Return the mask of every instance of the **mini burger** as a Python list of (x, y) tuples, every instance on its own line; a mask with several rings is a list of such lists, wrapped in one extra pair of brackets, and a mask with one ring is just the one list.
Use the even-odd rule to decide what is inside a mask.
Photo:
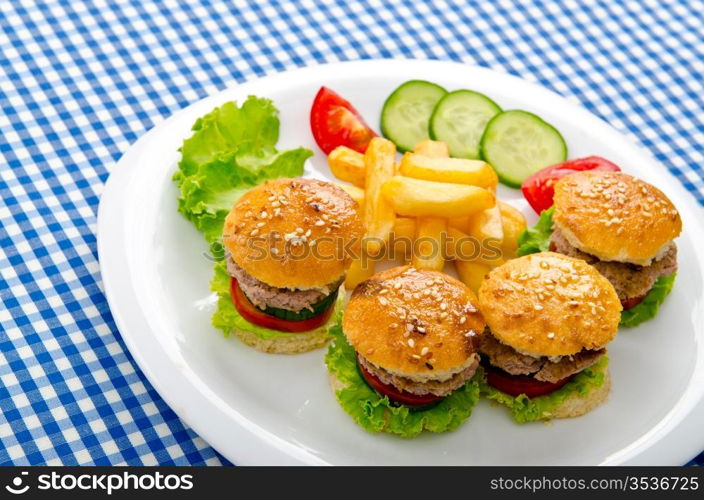
[(566, 176), (555, 184), (553, 232), (550, 238), (550, 250), (586, 261), (593, 266), (611, 282), (625, 310), (633, 308), (643, 301), (658, 280), (673, 276), (677, 269), (677, 247), (673, 241), (681, 232), (682, 224), (679, 213), (669, 199), (657, 187), (620, 172), (585, 171)]
[[(226, 252), (227, 270), (231, 277), (231, 294), (237, 313), (255, 328), (233, 328), (233, 332), (245, 343), (266, 352), (293, 353), (304, 352), (322, 346), (327, 340), (327, 326), (335, 309), (337, 296), (353, 254), (359, 251), (363, 229), (356, 202), (338, 186), (317, 180), (297, 178), (270, 180), (254, 188), (241, 197), (226, 217), (223, 233), (223, 241)], [(262, 327), (267, 334), (261, 335)]]
[(509, 407), (516, 422), (581, 416), (606, 400), (610, 387), (605, 346), (616, 336), (620, 318), (621, 304), (611, 283), (583, 260), (545, 251), (511, 260), (489, 272), (478, 290), (479, 304), (487, 325), (480, 348), (486, 375), (486, 396)]
[[(472, 291), (459, 281), (442, 273), (404, 266), (390, 269), (376, 274), (356, 287), (343, 316), (342, 329), (361, 378), (375, 393), (374, 401), (357, 399), (346, 403), (359, 409), (366, 407), (379, 407), (379, 400), (386, 397), (392, 406), (404, 406), (417, 410), (428, 409), (459, 392), (473, 377), (479, 365), (479, 344), (485, 325), (476, 305), (476, 298)], [(331, 369), (331, 384), (344, 408), (356, 418), (360, 412), (343, 403), (342, 390), (359, 380), (359, 376), (342, 378), (335, 371), (328, 360), (328, 365)], [(398, 422), (392, 423), (393, 412), (388, 412), (374, 430), (387, 430), (408, 436), (416, 434)], [(463, 414), (461, 421), (453, 423), (455, 427), (470, 414), (476, 397), (467, 408), (457, 408), (457, 414)], [(415, 421), (418, 433), (423, 427), (421, 415)], [(365, 394), (352, 386), (350, 394)], [(435, 431), (450, 430), (446, 428), (430, 428)], [(450, 422), (451, 418), (445, 417), (438, 420)]]

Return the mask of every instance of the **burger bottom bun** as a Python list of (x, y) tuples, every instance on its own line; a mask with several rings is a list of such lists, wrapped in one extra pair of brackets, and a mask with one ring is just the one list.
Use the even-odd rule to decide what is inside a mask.
[(245, 344), (258, 350), (266, 353), (279, 354), (297, 354), (307, 352), (324, 346), (328, 340), (327, 328), (321, 328), (307, 332), (298, 333), (294, 336), (268, 339), (263, 339), (249, 331), (233, 328), (232, 333), (240, 339)]
[(571, 418), (581, 416), (589, 412), (607, 400), (611, 387), (611, 379), (609, 370), (607, 366), (604, 373), (604, 381), (601, 386), (593, 390), (586, 396), (582, 397), (576, 392), (570, 395), (563, 403), (556, 407), (550, 415), (545, 419), (556, 418)]

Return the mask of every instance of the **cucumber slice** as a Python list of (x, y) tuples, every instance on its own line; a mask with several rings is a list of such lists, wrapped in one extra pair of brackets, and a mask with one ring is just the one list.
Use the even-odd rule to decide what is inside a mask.
[(447, 142), (452, 157), (474, 159), (480, 158), (480, 141), (487, 122), (503, 110), (495, 102), (483, 94), (469, 90), (458, 90), (446, 94), (437, 104), (430, 119), (429, 130), (431, 139)]
[(399, 151), (403, 152), (412, 151), (415, 145), (423, 140), (429, 139), (428, 124), (435, 105), (447, 92), (444, 88), (433, 83), (421, 80), (412, 80), (404, 83), (394, 90), (386, 100), (383, 106), (381, 116), (381, 131), (384, 136), (396, 144)]
[(284, 309), (269, 307), (268, 306), (263, 309), (257, 306), (255, 307), (265, 313), (278, 318), (293, 321), (300, 321), (309, 319), (317, 316), (321, 314), (334, 304), (338, 294), (339, 288), (310, 307), (314, 310), (304, 309), (297, 312)]
[(532, 113), (521, 110), (508, 110), (497, 115), (489, 121), (480, 142), (481, 157), (494, 167), (501, 182), (511, 187), (519, 188), (525, 179), (542, 168), (566, 161), (567, 155), (567, 146), (561, 134), (551, 125)]

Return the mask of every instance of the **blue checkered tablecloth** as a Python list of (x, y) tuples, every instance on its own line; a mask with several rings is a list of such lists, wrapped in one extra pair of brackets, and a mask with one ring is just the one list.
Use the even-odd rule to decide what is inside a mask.
[(114, 323), (103, 294), (96, 249), (96, 213), (103, 186), (116, 161), (138, 137), (176, 111), (208, 95), (248, 79), (315, 63), (371, 58), (437, 58), (490, 67), (534, 81), (580, 103), (646, 148), (704, 204), (704, 2), (698, 0), (586, 1), (398, 1), (314, 0), (265, 2), (185, 0), (20, 1), (0, 0), (0, 297), (0, 464), (219, 464), (228, 462), (185, 426), (149, 384), (126, 349)]

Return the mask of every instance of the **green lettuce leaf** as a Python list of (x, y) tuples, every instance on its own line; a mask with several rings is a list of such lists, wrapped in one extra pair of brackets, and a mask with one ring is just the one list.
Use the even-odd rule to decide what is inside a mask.
[(180, 192), (177, 209), (201, 231), (212, 248), (220, 238), (225, 217), (239, 197), (253, 187), (268, 179), (279, 177), (294, 177), (302, 175), (304, 162), (313, 154), (309, 149), (300, 148), (279, 152), (275, 146), (278, 139), (279, 123), (278, 112), (270, 100), (250, 96), (239, 108), (236, 103), (228, 102), (195, 121), (192, 136), (185, 140), (181, 148), (182, 157), (174, 177)]
[(327, 367), (345, 387), (335, 392), (341, 407), (362, 427), (369, 432), (386, 432), (409, 438), (416, 436), (424, 430), (435, 432), (452, 431), (461, 425), (471, 414), (473, 407), (479, 399), (479, 381), (483, 376), (480, 369), (472, 380), (434, 406), (426, 409), (413, 410), (405, 406), (394, 406), (387, 397), (381, 397), (367, 385), (357, 368), (355, 351), (348, 343), (342, 331), (342, 327), (338, 324), (329, 331), (332, 338), (325, 360)]
[[(226, 261), (222, 260), (216, 263), (213, 277), (211, 281), (211, 290), (217, 293), (217, 308), (211, 319), (212, 325), (223, 332), (224, 336), (229, 336), (233, 328), (244, 330), (253, 333), (264, 340), (273, 338), (292, 337), (300, 334), (294, 333), (282, 332), (265, 328), (252, 324), (239, 314), (232, 301), (230, 291), (230, 276), (227, 271)], [(345, 293), (341, 292), (338, 296), (335, 308), (327, 323), (318, 328), (328, 331), (339, 324), (342, 315)]]
[(641, 303), (630, 309), (622, 311), (621, 316), (620, 325), (628, 327), (636, 326), (643, 322), (651, 319), (656, 316), (660, 306), (672, 290), (676, 276), (676, 272), (670, 275), (658, 278), (651, 289)]
[(523, 394), (515, 397), (500, 391), (487, 384), (485, 380), (481, 380), (481, 394), (490, 399), (508, 408), (515, 422), (521, 424), (534, 421), (549, 419), (553, 409), (560, 405), (570, 396), (576, 393), (583, 397), (588, 395), (591, 390), (601, 387), (604, 383), (606, 370), (608, 365), (608, 356), (603, 356), (597, 363), (579, 373), (563, 387), (547, 395), (531, 398)]
[(553, 231), (553, 221), (554, 205), (548, 209), (542, 211), (539, 219), (535, 226), (527, 228), (518, 238), (518, 245), (517, 255), (522, 256), (543, 251), (548, 251), (549, 247), (549, 239)]

